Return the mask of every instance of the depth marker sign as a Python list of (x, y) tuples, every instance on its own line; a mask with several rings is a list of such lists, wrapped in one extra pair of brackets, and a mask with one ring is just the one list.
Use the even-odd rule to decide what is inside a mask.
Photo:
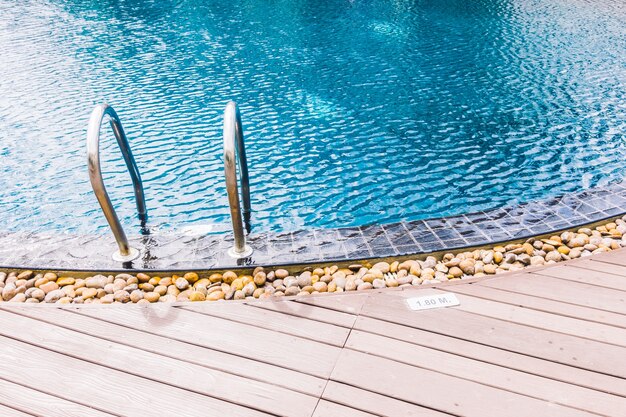
[(455, 294), (451, 293), (445, 293), (436, 295), (420, 297), (409, 298), (406, 300), (409, 307), (413, 310), (421, 310), (457, 306), (461, 304)]

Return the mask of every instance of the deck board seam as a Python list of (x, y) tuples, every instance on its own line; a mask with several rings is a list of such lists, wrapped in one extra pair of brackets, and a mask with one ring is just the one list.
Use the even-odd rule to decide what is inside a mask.
[[(588, 389), (594, 391), (619, 397), (626, 398), (626, 395), (622, 395), (612, 392), (570, 382), (560, 379), (541, 374), (524, 369), (505, 366), (498, 363), (487, 361), (489, 360), (464, 355), (460, 352), (447, 350), (419, 343), (415, 341), (410, 342), (404, 339), (369, 330), (361, 329), (356, 329), (359, 331), (391, 339), (396, 341), (414, 344), (423, 348), (431, 349), (436, 351), (454, 355), (467, 359), (478, 361), (483, 363), (500, 367), (504, 369), (521, 372), (530, 375), (545, 378), (557, 382)], [(471, 341), (465, 341), (467, 342), (489, 347), (490, 348), (509, 352), (514, 354), (557, 364), (566, 367), (571, 367), (575, 369), (582, 369), (565, 364), (533, 356), (518, 352), (513, 352), (503, 349)], [(583, 369), (583, 371), (605, 375), (599, 372)], [(441, 336), (453, 338), (457, 337), (430, 332)], [(384, 321), (388, 321), (380, 319), (368, 317), (370, 319)], [(609, 376), (613, 378), (622, 378), (610, 375)], [(405, 326), (401, 324), (390, 322), (397, 325)], [(421, 331), (428, 332), (427, 330), (417, 329)]]
[[(450, 334), (442, 333), (427, 329), (412, 326), (408, 326), (382, 318), (368, 315), (363, 315), (365, 317), (393, 324), (407, 327), (441, 336), (460, 340), (471, 343), (502, 351), (550, 362), (580, 370), (595, 373), (613, 378), (625, 379), (623, 377), (581, 367), (566, 363), (560, 362), (550, 359), (543, 358), (538, 356), (497, 346), (493, 346), (485, 343), (470, 339), (465, 338)], [(387, 335), (366, 330), (364, 331), (382, 336), (387, 337)], [(393, 338), (400, 341), (402, 339)]]
[[(600, 288), (609, 290), (622, 292), (626, 292), (626, 289), (617, 288), (608, 286), (604, 284), (596, 282), (594, 283), (588, 282), (551, 275), (549, 275), (540, 271), (535, 271), (533, 274), (554, 279), (558, 279), (570, 283), (576, 283), (584, 285), (589, 285)], [(623, 279), (626, 284), (626, 277), (615, 276), (610, 274), (605, 274), (616, 278)], [(582, 269), (577, 267), (569, 266), (573, 268)], [(604, 273), (601, 271), (595, 271), (593, 272)], [(593, 271), (592, 269), (588, 271)]]
[[(477, 294), (467, 294), (463, 292), (458, 293), (464, 296), (468, 296), (507, 305), (523, 308), (530, 310), (541, 312), (558, 316), (570, 318), (592, 323), (613, 327), (617, 329), (626, 329), (626, 319), (623, 326), (618, 325), (584, 317), (571, 315), (571, 314), (560, 313), (540, 308), (542, 307), (536, 306), (537, 307), (500, 300), (485, 295)], [(603, 310), (598, 310), (591, 307), (579, 305), (574, 305), (558, 300), (552, 300), (535, 296), (536, 295), (524, 294), (509, 291), (505, 289), (498, 288), (484, 287), (489, 288), (495, 291), (500, 291), (515, 295), (516, 294), (523, 295), (530, 298), (534, 298), (539, 301), (543, 300), (547, 300), (551, 302), (563, 304), (568, 306), (572, 306), (606, 313), (617, 314), (620, 313), (607, 312)], [(446, 287), (432, 287), (443, 291)]]
[[(430, 406), (423, 405), (416, 403), (403, 399), (394, 397), (390, 397), (392, 400), (408, 404), (412, 406), (437, 412), (452, 417), (464, 417), (458, 414), (453, 414), (447, 411), (437, 409)], [(332, 382), (352, 387), (357, 389), (363, 391), (378, 395), (384, 395), (380, 393), (363, 387), (357, 386), (351, 383), (331, 379)], [(347, 406), (357, 410), (362, 411), (373, 414), (375, 414), (370, 411), (368, 411), (349, 406)], [(325, 398), (323, 399), (340, 405), (347, 405), (345, 404), (339, 403)]]
[[(558, 302), (574, 306), (584, 307), (596, 310), (600, 312), (605, 312), (622, 315), (626, 315), (626, 313), (623, 313), (612, 310), (608, 310), (602, 309), (595, 307), (566, 301), (542, 296), (535, 294), (531, 294), (519, 291), (515, 291), (511, 289), (505, 289), (497, 288), (497, 289), (509, 292), (515, 294), (520, 294), (537, 298), (542, 299)], [(565, 280), (560, 281), (571, 283), (571, 281)], [(479, 282), (475, 283), (479, 286), (483, 286)], [(492, 286), (488, 288), (493, 288)]]
[[(462, 309), (457, 309), (458, 311), (479, 317), (483, 317), (503, 322), (540, 330), (547, 331), (552, 333), (559, 334), (604, 344), (615, 346), (626, 349), (626, 345), (621, 345), (588, 337), (556, 330), (520, 322), (481, 313)], [(567, 317), (564, 315), (558, 314), (550, 312), (545, 312), (543, 313), (558, 317)], [(515, 307), (531, 311), (534, 311), (534, 309), (519, 305), (515, 305)], [(466, 297), (482, 299), (480, 297), (460, 293), (459, 295)], [(496, 303), (502, 304), (506, 306), (510, 304), (495, 300), (486, 300)], [(573, 318), (571, 319), (581, 320), (577, 318)]]
[(34, 414), (30, 411), (26, 411), (22, 409), (16, 407), (5, 403), (0, 403), (0, 405), (9, 409), (14, 410), (25, 415), (36, 417), (46, 417), (39, 414)]
[[(623, 264), (616, 261), (611, 258), (607, 259), (593, 259), (593, 257), (590, 257), (589, 259), (595, 262), (608, 264), (611, 265), (622, 267), (625, 267), (626, 265)], [(625, 253), (626, 251), (626, 250), (624, 251)]]
[[(31, 390), (39, 392), (43, 394), (63, 400), (90, 409), (95, 410), (104, 414), (117, 417), (130, 417), (125, 415), (115, 413), (102, 409), (77, 401), (70, 399), (72, 398), (61, 396), (61, 395), (23, 384), (17, 381), (13, 381), (5, 376), (0, 376), (0, 379), (13, 384), (18, 385)], [(21, 343), (25, 343), (18, 340), (17, 341)], [(28, 411), (27, 414), (31, 414)], [(13, 340), (17, 340), (12, 338), (11, 338)]]
[[(232, 353), (228, 351), (221, 349), (213, 347), (209, 347), (199, 344), (193, 343), (189, 341), (182, 339), (176, 338), (169, 336), (164, 336), (159, 334), (158, 336), (172, 340), (177, 342), (184, 343), (204, 349), (212, 350), (220, 353), (232, 355)], [(86, 317), (105, 322), (110, 324), (114, 324), (121, 327), (130, 328), (136, 331), (148, 334), (153, 334), (148, 331), (105, 320), (101, 318), (81, 313), (81, 312), (77, 310), (70, 312)], [(284, 369), (297, 372), (305, 375), (310, 376), (321, 379), (325, 378), (318, 375), (281, 365), (271, 364), (274, 366)], [(266, 364), (268, 363), (251, 357), (246, 357), (246, 359), (256, 362)]]
[[(263, 304), (270, 303), (264, 300), (257, 300), (255, 301), (246, 303), (245, 305), (258, 309), (266, 311), (270, 311), (285, 315), (291, 317), (297, 317), (306, 320), (316, 321), (316, 322), (335, 326), (344, 329), (350, 329), (350, 326), (346, 326), (328, 322), (320, 320), (312, 320), (307, 317), (301, 316), (303, 315), (291, 314), (283, 311), (263, 308)], [(333, 313), (343, 314), (350, 315), (355, 315), (352, 313), (348, 313), (326, 308), (317, 305), (307, 304), (305, 305), (315, 308), (321, 308), (329, 311)], [(291, 303), (296, 300), (284, 300), (280, 303)]]
[[(11, 409), (31, 416), (36, 417), (46, 417), (39, 414), (36, 414), (29, 410), (26, 410), (22, 408), (19, 408), (11, 404), (8, 404), (5, 402), (0, 401), (0, 405), (4, 406)], [(15, 383), (6, 379), (1, 376), (0, 375), (0, 379), (7, 382), (15, 384)], [(25, 387), (32, 390), (34, 389), (30, 387), (29, 387)], [(24, 385), (18, 384), (15, 385), (23, 386)], [(37, 391), (41, 393), (42, 392), (37, 390)], [(54, 398), (58, 398), (60, 397), (56, 397)], [(78, 403), (73, 403), (76, 404)]]
[[(370, 298), (372, 294), (368, 294), (365, 300), (361, 305), (358, 312), (354, 313), (354, 319), (352, 325), (349, 329), (348, 333), (345, 338), (342, 346), (336, 357), (331, 370), (328, 375), (323, 389), (312, 412), (311, 417), (313, 417), (318, 408), (321, 401), (324, 397), (329, 382), (340, 358), (342, 353), (345, 349), (346, 344), (353, 330), (356, 323), (357, 319), (366, 303)], [(337, 310), (327, 309), (333, 311)], [(353, 408), (359, 410), (356, 408), (350, 407)]]
[[(273, 332), (274, 332), (315, 342), (335, 347), (342, 347), (339, 345), (320, 340), (310, 337), (302, 335), (293, 334), (288, 331), (284, 331), (276, 329), (271, 329), (257, 325), (253, 326)], [(216, 315), (211, 314), (208, 312), (191, 309), (187, 306), (178, 306), (177, 309), (181, 310), (195, 313), (203, 315), (214, 318), (223, 319), (223, 317)], [(236, 318), (227, 319), (235, 323), (251, 325), (250, 322), (246, 322), (245, 320), (240, 320)], [(313, 321), (305, 318), (299, 317), (299, 318), (304, 320)], [(344, 327), (336, 326), (342, 329), (347, 329)], [(327, 325), (332, 326), (332, 323)]]
[[(246, 405), (221, 397), (213, 396), (195, 389), (181, 387), (165, 381), (149, 377), (127, 370), (121, 369), (108, 365), (80, 357), (73, 354), (64, 353), (51, 349), (44, 345), (40, 345), (32, 342), (19, 339), (4, 334), (0, 337), (6, 337), (20, 343), (36, 347), (53, 353), (72, 358), (76, 360), (107, 369), (124, 374), (133, 375), (131, 376), (166, 386), (189, 392), (191, 392), (204, 397), (211, 398), (217, 401), (235, 405), (245, 409), (248, 409), (272, 416), (281, 417), (280, 415), (273, 412), (260, 409)], [(110, 411), (104, 411), (110, 414)]]
[[(433, 372), (453, 378), (455, 378), (479, 385), (511, 393), (517, 395), (530, 398), (547, 403), (553, 403), (563, 407), (594, 414), (604, 416), (604, 414), (576, 407), (557, 401), (552, 401), (532, 395), (512, 390), (505, 387), (488, 384), (472, 379), (441, 371), (434, 368), (430, 368), (399, 360), (361, 349), (349, 347), (348, 350), (365, 354), (392, 361), (409, 367), (413, 367)], [(522, 371), (506, 367), (496, 364), (492, 364), (483, 360), (469, 358), (453, 353), (445, 352), (453, 355), (460, 356), (466, 359), (472, 360), (512, 371), (534, 376), (539, 378), (543, 378), (565, 385), (576, 387), (583, 389), (589, 389), (578, 385), (553, 379), (548, 377), (537, 375)], [(621, 396), (605, 393), (601, 391), (591, 389), (590, 390), (608, 395), (612, 395), (618, 398), (622, 398)], [(424, 348), (437, 350), (429, 347)], [(409, 343), (405, 341), (400, 342)]]
[[(613, 343), (599, 340), (588, 337), (563, 332), (545, 328), (520, 322), (484, 314), (478, 312), (461, 309), (457, 309), (457, 311), (476, 316), (496, 320), (502, 322), (509, 323), (530, 328), (536, 329), (578, 338), (604, 344), (615, 346), (626, 349), (626, 345), (620, 345)], [(481, 297), (460, 293), (461, 296), (481, 299)], [(510, 304), (497, 300), (489, 300), (488, 301), (505, 305), (510, 305)], [(534, 309), (519, 305), (515, 305), (516, 307), (528, 310), (533, 312)], [(566, 316), (550, 312), (545, 312), (547, 314), (559, 317), (561, 316), (566, 317)], [(595, 309), (599, 311), (605, 311), (603, 310)], [(442, 290), (439, 286), (438, 290)], [(572, 318), (579, 320), (578, 318)]]
[[(116, 344), (158, 355), (171, 359), (201, 367), (234, 376), (269, 385), (275, 385), (294, 392), (312, 397), (317, 397), (314, 394), (285, 386), (280, 385), (246, 375), (230, 372), (226, 369), (209, 366), (205, 364), (168, 355), (160, 351), (146, 349), (114, 339), (97, 336), (81, 330), (66, 326), (40, 318), (35, 318), (30, 316), (14, 313), (23, 317), (62, 328), (71, 331), (75, 331), (81, 334), (94, 337), (107, 342)], [(11, 310), (0, 307), (1, 310), (11, 312)], [(282, 369), (288, 369), (286, 368), (271, 364), (271, 366), (275, 366)], [(111, 325), (122, 327), (126, 327), (112, 323)], [(162, 336), (158, 336), (170, 340), (175, 340)], [(190, 344), (187, 342), (176, 341), (180, 343)], [(89, 318), (96, 319), (90, 316), (84, 316)], [(265, 363), (266, 362), (256, 361), (255, 362)], [(67, 311), (74, 313), (74, 311), (68, 310)], [(323, 378), (316, 377), (316, 378), (323, 379)], [(208, 350), (212, 349), (204, 348)]]
[(589, 259), (590, 262), (579, 264), (573, 264), (569, 265), (569, 266), (585, 270), (611, 275), (617, 278), (626, 280), (626, 275), (620, 274), (614, 272), (610, 273), (597, 269), (592, 264), (599, 264), (597, 265), (603, 264), (607, 266), (617, 266), (626, 268), (625, 266), (613, 264), (609, 264), (600, 260)]

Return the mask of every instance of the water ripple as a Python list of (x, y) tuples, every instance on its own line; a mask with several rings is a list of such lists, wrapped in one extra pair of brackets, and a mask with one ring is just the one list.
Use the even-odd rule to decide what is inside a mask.
[[(620, 179), (625, 175), (626, 85), (626, 6), (622, 0), (522, 0), (462, 0), (393, 2), (332, 0), (323, 2), (238, 0), (234, 2), (117, 1), (0, 0), (0, 229), (39, 231), (60, 230), (85, 233), (106, 232), (106, 225), (90, 189), (86, 168), (85, 141), (87, 119), (95, 103), (110, 102), (121, 116), (145, 183), (151, 224), (163, 230), (179, 229), (185, 225), (214, 224), (216, 230), (228, 229), (229, 217), (223, 176), (221, 119), (226, 102), (232, 98), (240, 104), (247, 141), (254, 209), (253, 222), (257, 231), (381, 223), (462, 213), (552, 196)], [(125, 226), (137, 232), (131, 183), (107, 126), (103, 128), (102, 157), (107, 187)]]

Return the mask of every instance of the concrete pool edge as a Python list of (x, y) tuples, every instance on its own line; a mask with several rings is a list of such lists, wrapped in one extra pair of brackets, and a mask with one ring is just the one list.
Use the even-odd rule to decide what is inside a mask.
[(239, 269), (258, 266), (291, 266), (326, 263), (345, 263), (354, 260), (425, 256), (430, 253), (461, 250), (465, 248), (488, 246), (503, 242), (517, 241), (596, 223), (626, 214), (626, 183), (621, 181), (610, 185), (540, 201), (475, 213), (432, 219), (348, 228), (303, 230), (294, 232), (250, 234), (249, 241), (255, 251), (251, 257), (239, 260), (232, 259), (225, 253), (232, 245), (232, 235), (210, 235), (196, 236), (169, 234), (158, 234), (130, 237), (131, 245), (142, 249), (141, 258), (130, 264), (123, 264), (113, 261), (110, 256), (116, 246), (111, 236), (76, 236), (60, 234), (53, 235), (18, 232), (0, 234), (0, 265), (6, 269), (29, 269), (102, 271), (143, 270), (158, 271)]
[[(190, 272), (180, 276), (169, 273), (145, 273), (109, 275), (57, 271), (53, 272), (25, 270), (0, 272), (0, 303), (7, 302), (11, 304), (33, 303), (50, 305), (67, 304), (71, 305), (125, 303), (164, 303), (177, 305), (189, 302), (226, 300), (243, 301), (258, 299), (280, 299), (333, 293), (337, 295), (412, 288), (439, 287), (451, 284), (471, 283), (498, 277), (539, 272), (544, 269), (597, 259), (603, 255), (614, 257), (626, 253), (626, 235), (618, 231), (626, 228), (626, 216), (613, 222), (598, 226), (594, 229), (581, 229), (577, 232), (566, 232), (548, 239), (528, 239), (524, 243), (510, 244), (489, 249), (450, 253), (437, 257), (429, 256), (424, 260), (395, 260), (363, 262), (347, 266), (318, 267), (314, 269), (303, 265), (297, 270), (255, 268), (254, 272), (241, 270), (218, 273), (211, 271)], [(581, 237), (592, 245), (599, 245), (596, 250), (575, 241)], [(533, 258), (546, 258), (540, 263), (532, 262)], [(554, 254), (558, 255), (558, 260), (548, 260)], [(493, 255), (500, 253), (500, 260), (494, 260)], [(615, 261), (615, 269), (622, 263)], [(561, 244), (557, 251), (553, 245)], [(487, 266), (493, 267), (487, 273)], [(101, 284), (92, 285), (95, 280)], [(492, 255), (490, 262), (485, 259)]]

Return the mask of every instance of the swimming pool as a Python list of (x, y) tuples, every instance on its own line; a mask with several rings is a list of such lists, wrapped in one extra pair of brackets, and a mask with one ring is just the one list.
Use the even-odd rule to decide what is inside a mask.
[[(223, 177), (221, 119), (226, 101), (237, 100), (242, 113), (251, 177), (254, 231), (272, 231), (379, 224), (457, 214), (536, 200), (619, 181), (625, 174), (626, 9), (621, 1), (476, 0), (398, 1), (245, 1), (225, 2), (136, 1), (0, 1), (0, 230), (106, 233), (108, 228), (90, 188), (86, 167), (85, 140), (88, 117), (95, 103), (112, 103), (122, 119), (144, 181), (151, 226), (165, 231), (207, 225), (215, 231), (229, 230), (230, 221)], [(131, 184), (109, 131), (103, 136), (103, 162), (106, 184), (126, 229), (137, 233)]]

